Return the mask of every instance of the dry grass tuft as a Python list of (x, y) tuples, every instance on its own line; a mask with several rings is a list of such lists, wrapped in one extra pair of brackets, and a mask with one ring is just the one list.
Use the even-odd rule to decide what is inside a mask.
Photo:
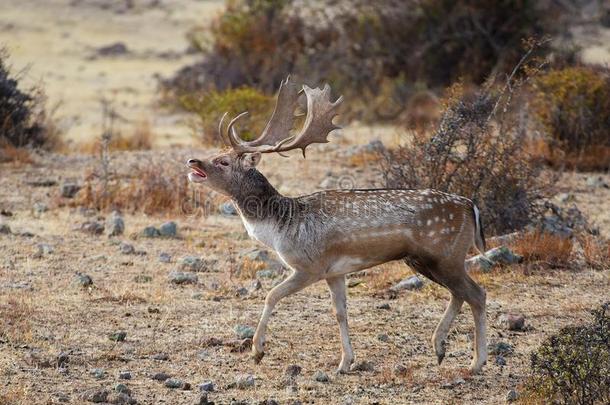
[(401, 262), (391, 262), (376, 267), (366, 272), (364, 279), (366, 286), (373, 291), (377, 291), (384, 290), (397, 283), (408, 276), (413, 274), (412, 270)]
[(261, 270), (265, 269), (266, 266), (264, 262), (256, 260), (252, 260), (248, 258), (244, 258), (242, 262), (236, 271), (231, 272), (231, 278), (235, 278), (245, 280), (251, 280), (256, 278), (256, 273)]
[[(149, 150), (152, 149), (154, 136), (150, 123), (147, 121), (141, 121), (134, 129), (132, 133), (128, 135), (124, 135), (119, 133), (113, 134), (108, 144), (108, 151), (115, 151)], [(82, 153), (94, 155), (100, 155), (102, 148), (102, 141), (99, 137), (92, 140), (78, 144), (77, 149)]]
[(512, 242), (513, 247), (516, 253), (522, 255), (526, 263), (542, 264), (553, 268), (564, 267), (568, 267), (572, 253), (573, 243), (571, 239), (562, 238), (556, 235), (549, 233), (537, 231), (523, 234)]
[(610, 241), (605, 240), (602, 238), (584, 234), (577, 237), (583, 251), (583, 256), (586, 264), (596, 270), (601, 270), (610, 269)]
[(34, 311), (31, 304), (23, 298), (11, 297), (4, 303), (0, 304), (0, 339), (14, 345), (26, 343), (32, 340), (32, 318)]
[(9, 143), (1, 139), (0, 140), (0, 163), (11, 162), (18, 165), (25, 164), (32, 164), (32, 159), (29, 150), (26, 148), (22, 148), (16, 147)]

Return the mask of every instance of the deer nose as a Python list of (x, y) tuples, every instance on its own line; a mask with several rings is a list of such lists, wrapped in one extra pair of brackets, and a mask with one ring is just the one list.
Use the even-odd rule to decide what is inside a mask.
[(201, 163), (199, 160), (195, 159), (189, 159), (187, 162), (187, 166), (189, 166), (189, 167), (197, 165)]

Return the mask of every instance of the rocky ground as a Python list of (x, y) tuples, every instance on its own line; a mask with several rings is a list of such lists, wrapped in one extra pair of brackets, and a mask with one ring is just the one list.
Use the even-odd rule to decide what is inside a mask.
[[(349, 278), (349, 311), (351, 332), (358, 365), (353, 374), (337, 376), (333, 372), (340, 358), (340, 342), (326, 287), (322, 282), (282, 301), (273, 316), (268, 335), (267, 354), (259, 366), (249, 358), (248, 341), (262, 309), (265, 293), (287, 274), (275, 260), (246, 236), (240, 221), (227, 206), (219, 211), (217, 198), (208, 216), (188, 215), (154, 216), (125, 212), (118, 216), (70, 206), (71, 197), (96, 162), (95, 157), (50, 155), (38, 157), (33, 165), (1, 167), (2, 210), (0, 240), (0, 347), (1, 399), (9, 403), (74, 403), (135, 400), (142, 404), (194, 404), (201, 400), (202, 388), (215, 403), (257, 403), (268, 399), (283, 403), (501, 403), (527, 380), (529, 354), (546, 337), (564, 325), (585, 321), (589, 310), (609, 298), (610, 273), (577, 266), (570, 270), (528, 270), (518, 265), (495, 268), (489, 273), (472, 273), (488, 290), (489, 343), (493, 353), (483, 374), (471, 377), (466, 371), (471, 355), (472, 319), (466, 306), (450, 334), (447, 359), (439, 368), (428, 341), (449, 299), (446, 291), (430, 283), (403, 283), (409, 287), (392, 292), (387, 288), (411, 275), (407, 267), (396, 262)], [(341, 142), (311, 151), (308, 160), (267, 157), (261, 169), (287, 194), (312, 191), (322, 186), (333, 187), (346, 179), (364, 187), (374, 181), (373, 171), (354, 168), (349, 162), (372, 146), (348, 147)], [(601, 232), (608, 236), (609, 175), (565, 174), (558, 199), (570, 205), (575, 200), (596, 222)], [(159, 159), (158, 152), (122, 152), (111, 160), (120, 176), (137, 162)], [(510, 313), (523, 315), (526, 325), (512, 332), (500, 318)], [(193, 151), (177, 149), (163, 152), (178, 168)]]

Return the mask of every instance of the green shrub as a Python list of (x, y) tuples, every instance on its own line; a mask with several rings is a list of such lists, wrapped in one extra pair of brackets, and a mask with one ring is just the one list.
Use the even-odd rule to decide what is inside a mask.
[(40, 88), (33, 88), (25, 91), (19, 87), (19, 77), (12, 74), (8, 65), (8, 54), (5, 49), (0, 49), (0, 147), (16, 148), (29, 147), (40, 147), (49, 149), (58, 145), (57, 135), (44, 109), (44, 96)]
[(593, 316), (592, 322), (579, 326), (572, 326), (564, 328), (558, 333), (547, 339), (531, 356), (532, 377), (527, 386), (527, 392), (534, 397), (544, 398), (544, 403), (575, 404), (610, 404), (610, 301), (592, 312)]
[(608, 169), (610, 165), (610, 70), (606, 68), (596, 68), (580, 66), (550, 71), (535, 81), (536, 95), (536, 113), (545, 131), (551, 137), (550, 154), (550, 161), (559, 165), (566, 165), (584, 169)]
[(362, 119), (393, 118), (397, 116), (396, 106), (404, 108), (409, 96), (419, 88), (435, 88), (447, 86), (460, 77), (480, 84), (490, 73), (501, 73), (514, 64), (521, 54), (521, 39), (553, 32), (556, 21), (551, 22), (549, 11), (528, 0), (495, 0), (491, 1), (469, 0), (381, 0), (373, 2), (366, 0), (337, 1), (333, 0), (308, 1), (298, 0), (233, 0), (228, 3), (225, 11), (214, 23), (208, 35), (192, 34), (192, 43), (203, 52), (203, 62), (185, 68), (163, 85), (170, 96), (174, 93), (179, 95), (202, 90), (236, 88), (249, 85), (271, 95), (288, 73), (312, 86), (327, 80), (338, 92), (355, 100), (349, 107), (364, 112)]
[(239, 123), (239, 133), (242, 138), (249, 140), (256, 137), (261, 133), (272, 113), (274, 105), (274, 99), (253, 88), (243, 87), (233, 90), (217, 91), (210, 91), (197, 98), (190, 96), (183, 96), (181, 101), (184, 108), (197, 114), (201, 122), (203, 130), (202, 141), (207, 144), (217, 144), (221, 142), (218, 132), (218, 123), (224, 113), (228, 112), (228, 120), (245, 111), (249, 114), (242, 118)]

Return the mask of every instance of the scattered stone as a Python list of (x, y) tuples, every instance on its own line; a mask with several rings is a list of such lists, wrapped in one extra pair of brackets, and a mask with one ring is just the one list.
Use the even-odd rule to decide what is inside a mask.
[(130, 396), (131, 394), (131, 390), (124, 384), (120, 383), (115, 385), (115, 391), (118, 393), (122, 393), (126, 394)]
[(505, 356), (510, 355), (515, 352), (513, 346), (508, 343), (504, 342), (498, 342), (493, 344), (489, 345), (488, 350), (490, 354), (497, 355)]
[(302, 371), (302, 367), (298, 365), (294, 365), (294, 364), (288, 366), (285, 371), (285, 375), (289, 377), (294, 377), (298, 376), (301, 372)]
[(76, 279), (77, 283), (83, 287), (87, 287), (92, 285), (93, 284), (93, 280), (92, 279), (89, 275), (85, 274), (77, 273), (76, 275)]
[(48, 211), (48, 208), (46, 204), (39, 202), (37, 202), (33, 204), (33, 209), (36, 214), (41, 214)]
[(170, 375), (164, 372), (157, 372), (159, 373), (155, 373), (152, 377), (153, 380), (160, 381), (165, 381), (171, 377)]
[(392, 287), (389, 289), (393, 291), (412, 290), (417, 290), (423, 287), (424, 283), (417, 275), (413, 275), (401, 281)]
[(389, 336), (386, 334), (379, 334), (377, 337), (379, 341), (386, 343), (389, 342)]
[(94, 403), (103, 403), (107, 401), (108, 394), (109, 394), (108, 390), (95, 388), (97, 389), (92, 389), (84, 392), (81, 397), (83, 400)]
[(195, 284), (198, 282), (198, 278), (197, 274), (187, 272), (171, 271), (168, 277), (170, 282), (178, 285), (185, 284)]
[(124, 221), (122, 217), (119, 212), (114, 211), (107, 220), (106, 225), (108, 236), (118, 236), (124, 234), (125, 226)]
[(255, 280), (252, 280), (248, 288), (249, 292), (251, 293), (259, 290), (262, 289), (262, 285), (260, 281), (257, 279), (253, 279)]
[(575, 200), (575, 197), (573, 193), (561, 193), (557, 195), (557, 198), (560, 203), (565, 204), (576, 201)]
[(350, 279), (347, 284), (347, 288), (354, 288), (361, 284), (362, 282), (362, 280), (356, 279)]
[(394, 373), (398, 376), (403, 376), (407, 374), (408, 368), (405, 366), (401, 364), (396, 364), (394, 368)]
[(209, 381), (205, 381), (198, 386), (200, 391), (203, 392), (213, 392), (215, 387), (213, 383), (214, 382), (207, 380)]
[(384, 303), (379, 305), (375, 308), (382, 310), (390, 310), (390, 307), (389, 303)]
[(586, 185), (593, 188), (610, 188), (610, 187), (605, 181), (603, 177), (599, 175), (593, 175), (586, 178)]
[(231, 201), (226, 201), (219, 206), (219, 210), (222, 215), (229, 216), (234, 216), (238, 215), (238, 213), (234, 205)]
[(512, 389), (508, 391), (506, 395), (506, 402), (513, 402), (517, 400), (518, 398), (518, 393), (513, 389)]
[(8, 225), (4, 224), (0, 224), (0, 234), (10, 234), (12, 233), (11, 229)]
[(159, 230), (153, 226), (148, 226), (143, 229), (142, 234), (143, 237), (152, 238), (156, 238), (161, 236), (161, 234)]
[(48, 255), (54, 252), (54, 248), (50, 245), (45, 243), (41, 243), (37, 244), (37, 253), (34, 254), (34, 258), (41, 258), (46, 255)]
[(122, 42), (117, 42), (112, 44), (100, 47), (96, 50), (96, 54), (100, 56), (116, 56), (125, 55), (129, 53), (127, 46)]
[(465, 380), (462, 378), (458, 378), (454, 380), (443, 384), (441, 386), (442, 389), (452, 389), (459, 385), (461, 385), (465, 383)]
[(329, 382), (330, 379), (326, 373), (322, 371), (317, 371), (314, 375), (314, 380), (318, 382)]
[(159, 228), (159, 230), (160, 236), (168, 238), (175, 238), (177, 235), (177, 226), (176, 222), (171, 221), (169, 222), (163, 223)]
[(200, 258), (195, 256), (185, 256), (179, 260), (179, 265), (180, 269), (185, 270), (196, 272), (203, 272), (207, 270), (206, 266), (207, 262)]
[(246, 338), (244, 339), (238, 340), (230, 342), (228, 345), (231, 346), (231, 352), (236, 353), (234, 352), (241, 353), (246, 352), (250, 350), (251, 350), (252, 344), (252, 339), (250, 338)]
[(66, 367), (69, 362), (69, 353), (67, 352), (60, 352), (57, 357), (56, 360), (56, 367), (59, 368)]
[(173, 378), (169, 378), (165, 380), (164, 384), (167, 388), (176, 389), (181, 388), (184, 386), (184, 382), (182, 380)]
[(236, 335), (239, 339), (253, 338), (255, 332), (255, 328), (252, 327), (247, 325), (240, 325), (242, 324), (234, 326), (234, 331)]
[(90, 373), (93, 377), (97, 379), (101, 379), (105, 377), (106, 375), (106, 374), (105, 370), (99, 368), (95, 368), (90, 371)]
[(514, 253), (506, 246), (501, 246), (492, 249), (486, 252), (485, 257), (482, 255), (478, 255), (466, 260), (466, 269), (469, 270), (476, 267), (480, 268), (482, 271), (487, 272), (497, 265), (508, 265), (520, 263), (523, 261), (523, 257)]
[(196, 292), (192, 294), (191, 297), (193, 299), (199, 300), (203, 298), (203, 294), (199, 292)]
[(132, 373), (129, 371), (123, 371), (119, 372), (119, 379), (126, 380), (131, 380), (132, 378)]
[(360, 361), (353, 365), (351, 369), (353, 371), (370, 372), (374, 371), (374, 364), (370, 362), (366, 361)]
[(152, 281), (153, 280), (152, 276), (141, 274), (134, 276), (134, 281), (137, 283), (148, 283)]
[(197, 405), (214, 405), (214, 402), (212, 402), (208, 401), (208, 397), (207, 393), (202, 393), (199, 398)]
[(241, 257), (247, 259), (251, 261), (256, 261), (263, 262), (267, 269), (279, 271), (283, 269), (283, 265), (278, 261), (272, 258), (267, 250), (257, 248), (253, 248), (242, 252)]
[(118, 342), (122, 342), (125, 341), (127, 334), (125, 331), (117, 331), (119, 332), (115, 332), (108, 335), (108, 338), (112, 341)]
[(105, 227), (104, 224), (100, 223), (96, 221), (87, 221), (82, 224), (80, 229), (84, 232), (87, 233), (94, 235), (101, 235), (104, 231)]
[(81, 188), (81, 186), (76, 183), (72, 182), (66, 182), (61, 185), (61, 190), (60, 188), (61, 195), (62, 197), (67, 198), (74, 198), (74, 197), (78, 192)]
[(64, 393), (59, 392), (54, 394), (53, 395), (57, 401), (62, 403), (66, 403), (70, 401), (70, 396)]
[(164, 252), (159, 255), (159, 261), (163, 263), (170, 263), (171, 261), (171, 257), (168, 253), (164, 253)]
[(238, 297), (242, 297), (247, 296), (249, 292), (247, 288), (243, 287), (241, 287), (236, 289), (235, 294)]
[(506, 360), (503, 356), (499, 355), (498, 355), (496, 356), (495, 357), (495, 364), (499, 366), (504, 366), (507, 364)]
[(255, 384), (255, 377), (250, 374), (244, 374), (246, 375), (241, 375), (237, 376), (235, 383), (235, 387), (239, 389), (243, 389), (254, 386)]
[(500, 316), (497, 323), (499, 327), (513, 331), (523, 331), (525, 328), (525, 317), (520, 314), (512, 314), (504, 314)]
[(135, 254), (136, 251), (135, 250), (134, 246), (128, 243), (124, 242), (122, 242), (119, 247), (120, 252), (127, 255), (130, 254)]
[(137, 404), (137, 401), (130, 396), (129, 394), (123, 393), (110, 393), (107, 399), (107, 402), (111, 404), (122, 405), (129, 404), (129, 405), (133, 404)]
[(169, 360), (169, 356), (165, 353), (158, 353), (151, 356), (152, 359), (161, 361), (165, 361)]
[(273, 278), (277, 276), (277, 274), (274, 270), (270, 269), (263, 269), (265, 270), (261, 270), (256, 273), (257, 278), (262, 278), (269, 279)]

